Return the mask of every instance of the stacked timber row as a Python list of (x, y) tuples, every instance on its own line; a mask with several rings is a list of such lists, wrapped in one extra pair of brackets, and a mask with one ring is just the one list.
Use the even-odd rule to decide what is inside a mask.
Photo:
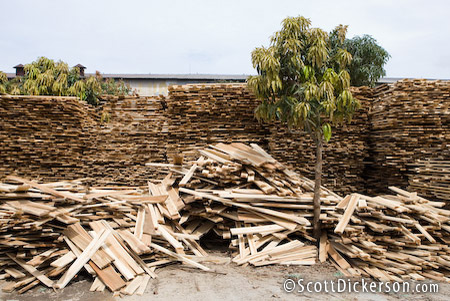
[[(263, 124), (258, 124), (254, 116), (254, 111), (259, 102), (245, 84), (198, 84), (194, 85), (173, 86), (169, 87), (169, 96), (166, 100), (168, 108), (166, 114), (169, 121), (168, 140), (168, 157), (180, 150), (192, 151), (212, 143), (222, 142), (226, 143), (235, 142), (257, 143), (268, 148), (275, 158), (287, 162), (288, 166), (308, 176), (312, 176), (315, 159), (315, 151), (309, 135), (303, 131), (287, 129), (284, 125), (276, 124), (271, 125)], [(371, 88), (358, 88), (353, 91), (354, 95), (361, 100), (362, 107), (350, 124), (337, 127), (333, 131), (333, 138), (326, 147), (324, 155), (324, 164), (325, 186), (333, 188), (335, 192), (346, 193), (354, 191), (364, 191), (364, 161), (367, 156), (368, 114), (371, 98)]]
[[(414, 182), (418, 171), (414, 170), (416, 162), (420, 164), (418, 160), (423, 159), (450, 161), (450, 81), (403, 80), (393, 84), (387, 91), (381, 91), (373, 103), (371, 114), (371, 131), (370, 138), (371, 162), (367, 171), (367, 183), (370, 193), (385, 190), (391, 185), (402, 187), (407, 187), (409, 177), (410, 182)], [(433, 196), (431, 190), (426, 196)]]
[[(291, 131), (280, 125), (261, 125), (255, 120), (253, 112), (259, 103), (244, 84), (206, 84), (198, 85), (172, 86), (167, 98), (108, 97), (97, 111), (77, 99), (68, 97), (0, 96), (0, 178), (13, 173), (24, 176), (49, 181), (82, 177), (94, 177), (96, 182), (120, 184), (145, 184), (148, 178), (161, 178), (165, 176), (159, 168), (145, 169), (143, 163), (148, 162), (171, 163), (171, 157), (183, 153), (187, 162), (195, 157), (195, 150), (213, 143), (227, 143), (234, 142), (257, 143), (270, 151), (276, 159), (307, 176), (312, 177), (315, 159), (314, 148), (307, 134), (299, 131)], [(441, 178), (450, 160), (450, 111), (449, 107), (450, 83), (437, 81), (405, 80), (392, 85), (379, 87), (374, 90), (367, 88), (354, 89), (353, 93), (361, 102), (362, 106), (350, 124), (334, 128), (332, 139), (325, 149), (324, 164), (325, 185), (340, 194), (355, 192), (375, 193), (385, 190), (390, 184), (405, 188), (409, 185), (423, 196), (444, 200), (450, 199), (448, 188), (448, 177)]]
[(96, 178), (96, 183), (110, 183), (126, 185), (130, 183), (146, 184), (148, 179), (154, 176), (145, 166), (145, 162), (166, 162), (165, 142), (167, 134), (167, 122), (163, 114), (163, 106), (160, 99), (156, 98), (134, 97), (119, 98), (115, 97), (109, 97), (99, 114), (101, 120), (96, 132), (95, 143), (89, 153), (90, 160), (87, 167), (91, 172), (91, 176)]
[(441, 159), (428, 159), (424, 160), (418, 160), (417, 163), (413, 164), (414, 168), (414, 173), (409, 176), (409, 188), (419, 193), (419, 195), (450, 201), (450, 160), (445, 161)]
[(75, 97), (11, 96), (1, 95), (0, 103), (0, 177), (13, 172), (19, 174), (42, 178), (48, 180), (72, 179), (86, 175), (84, 168), (88, 159), (83, 156), (85, 150), (93, 147), (92, 130), (96, 125), (96, 114), (90, 107)]
[(266, 144), (266, 137), (269, 131), (263, 126), (259, 125), (254, 116), (254, 110), (257, 106), (257, 102), (254, 96), (247, 88), (247, 84), (200, 84), (196, 85), (169, 86), (169, 96), (166, 100), (168, 108), (167, 113), (167, 118), (170, 124), (168, 134), (168, 154), (176, 153), (180, 150), (191, 151), (192, 159), (195, 155), (194, 150), (212, 143), (221, 142), (225, 143), (234, 142), (242, 142)]
[[(365, 191), (365, 181), (363, 173), (365, 168), (365, 161), (368, 156), (368, 147), (367, 142), (370, 128), (369, 125), (368, 114), (371, 103), (372, 95), (372, 89), (365, 87), (353, 88), (352, 92), (355, 97), (360, 100), (361, 106), (350, 123), (333, 127), (331, 140), (325, 145), (323, 154), (324, 158), (323, 174), (325, 179), (325, 186), (330, 187), (335, 191), (344, 194), (350, 193), (356, 191)], [(290, 167), (311, 178), (314, 176), (315, 150), (314, 143), (306, 132), (298, 130), (287, 129), (284, 125), (279, 125), (271, 128), (269, 148), (274, 157), (287, 163)]]

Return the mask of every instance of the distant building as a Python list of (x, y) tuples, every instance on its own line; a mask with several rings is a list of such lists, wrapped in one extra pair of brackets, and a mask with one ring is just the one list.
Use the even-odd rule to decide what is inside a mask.
[(202, 83), (241, 82), (245, 82), (248, 76), (246, 75), (224, 75), (202, 74), (101, 74), (105, 78), (112, 78), (116, 80), (122, 80), (127, 84), (141, 96), (148, 96), (167, 95), (169, 85), (178, 85)]

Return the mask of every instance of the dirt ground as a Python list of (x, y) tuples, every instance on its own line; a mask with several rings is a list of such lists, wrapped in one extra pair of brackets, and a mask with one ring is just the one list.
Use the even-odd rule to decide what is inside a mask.
[[(15, 300), (32, 301), (43, 300), (86, 301), (108, 301), (117, 300), (132, 301), (155, 300), (245, 300), (359, 300), (450, 300), (450, 284), (439, 283), (439, 293), (433, 293), (347, 293), (288, 293), (283, 290), (283, 283), (287, 279), (310, 281), (319, 280), (336, 280), (343, 277), (331, 264), (317, 264), (313, 266), (268, 266), (264, 267), (238, 266), (232, 263), (222, 264), (204, 263), (216, 272), (209, 273), (177, 264), (171, 265), (157, 270), (158, 278), (151, 280), (144, 295), (140, 296), (134, 295), (121, 298), (115, 297), (108, 291), (102, 293), (96, 292), (89, 292), (91, 281), (88, 276), (81, 276), (64, 289), (56, 292), (42, 286), (38, 286), (22, 295), (14, 293), (9, 294), (0, 292), (0, 300), (9, 301)], [(212, 255), (225, 259), (229, 257), (227, 253), (216, 251)], [(5, 285), (6, 281), (1, 281), (0, 286)]]

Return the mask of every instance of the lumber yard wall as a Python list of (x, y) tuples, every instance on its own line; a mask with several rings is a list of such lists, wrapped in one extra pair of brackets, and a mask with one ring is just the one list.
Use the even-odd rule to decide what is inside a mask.
[[(290, 130), (279, 124), (258, 124), (252, 114), (258, 102), (244, 84), (203, 84), (197, 85), (171, 86), (168, 97), (154, 98), (129, 97), (122, 99), (115, 97), (106, 98), (102, 106), (94, 110), (75, 98), (0, 96), (0, 178), (12, 173), (48, 181), (89, 177), (97, 184), (146, 184), (148, 177), (154, 177), (158, 169), (144, 166), (148, 162), (169, 163), (174, 154), (184, 152), (186, 160), (194, 158), (196, 149), (217, 142), (235, 142), (258, 143), (278, 159), (307, 176), (312, 177), (315, 158), (313, 144), (305, 133), (295, 130)], [(406, 80), (372, 89), (365, 87), (353, 89), (353, 94), (362, 101), (362, 108), (350, 123), (333, 130), (333, 136), (325, 151), (324, 165), (325, 185), (342, 194), (350, 192), (381, 192), (391, 185), (407, 188), (408, 184), (425, 196), (441, 199), (448, 197), (450, 156), (449, 151), (450, 135), (449, 82), (413, 80)], [(100, 120), (109, 117), (109, 123)]]
[[(198, 147), (204, 147), (208, 144), (218, 142), (230, 143), (235, 142), (257, 143), (267, 150), (279, 160), (309, 177), (313, 176), (315, 157), (315, 151), (312, 141), (306, 133), (298, 130), (291, 130), (280, 124), (258, 124), (254, 116), (254, 111), (258, 103), (254, 96), (247, 88), (246, 84), (205, 84), (195, 85), (171, 86), (169, 90), (169, 95), (166, 99), (168, 109), (166, 114), (170, 122), (168, 134), (168, 144), (170, 149), (181, 145), (183, 149), (194, 149)], [(324, 155), (324, 168), (325, 184), (342, 193), (347, 193), (351, 191), (364, 191), (365, 182), (363, 178), (364, 161), (367, 156), (368, 112), (372, 90), (368, 88), (360, 88), (353, 91), (360, 99), (363, 105), (356, 118), (348, 125), (340, 127), (334, 131), (331, 141), (325, 148)]]
[(369, 193), (380, 192), (390, 186), (398, 186), (405, 187), (409, 184), (411, 190), (430, 198), (434, 197), (450, 201), (450, 81), (414, 80), (400, 80), (386, 89), (375, 91), (370, 113), (369, 158), (365, 173)]

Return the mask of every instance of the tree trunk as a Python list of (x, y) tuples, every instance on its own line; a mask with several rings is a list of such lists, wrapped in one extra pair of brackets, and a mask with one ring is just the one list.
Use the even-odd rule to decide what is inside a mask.
[(314, 196), (313, 201), (314, 215), (313, 224), (313, 234), (315, 238), (319, 241), (321, 233), (320, 213), (321, 211), (320, 206), (321, 208), (320, 195), (321, 191), (322, 173), (322, 166), (323, 160), (322, 156), (323, 152), (323, 140), (321, 136), (319, 136), (315, 139), (316, 145), (316, 153), (315, 176)]

